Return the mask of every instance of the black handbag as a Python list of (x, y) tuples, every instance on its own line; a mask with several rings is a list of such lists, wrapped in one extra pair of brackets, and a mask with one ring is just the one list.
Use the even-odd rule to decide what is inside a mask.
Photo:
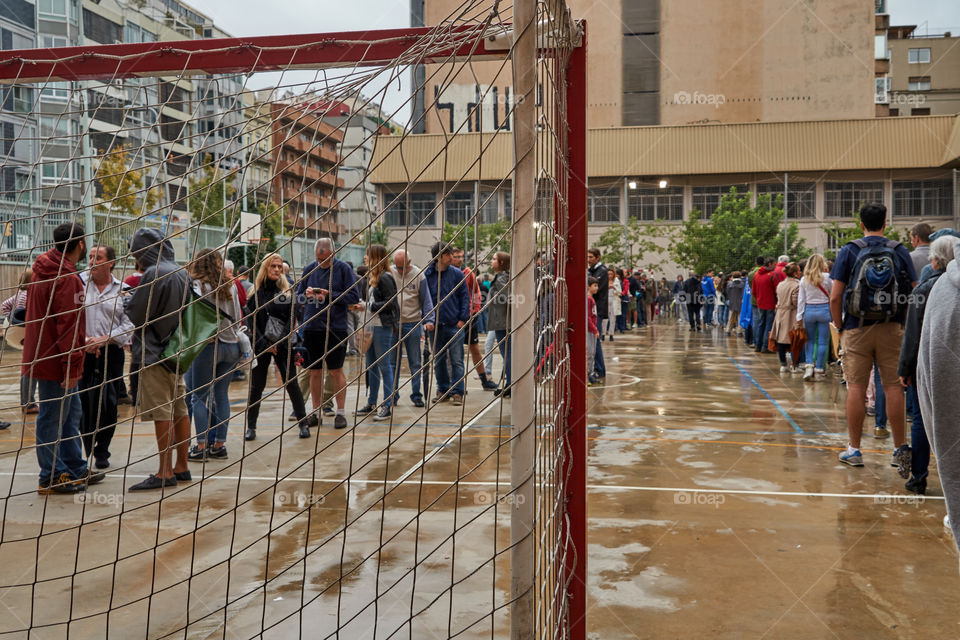
[(263, 332), (258, 338), (258, 352), (264, 351), (284, 341), (289, 340), (289, 347), (292, 348), (298, 346), (300, 341), (298, 333), (290, 331), (289, 323), (278, 317), (274, 316), (269, 316)]

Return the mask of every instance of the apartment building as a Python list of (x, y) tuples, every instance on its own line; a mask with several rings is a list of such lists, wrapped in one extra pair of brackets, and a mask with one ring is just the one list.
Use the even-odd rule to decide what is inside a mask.
[(915, 25), (894, 26), (889, 29), (887, 42), (890, 63), (888, 104), (890, 116), (919, 115), (946, 115), (960, 112), (960, 37), (947, 32), (921, 34)]

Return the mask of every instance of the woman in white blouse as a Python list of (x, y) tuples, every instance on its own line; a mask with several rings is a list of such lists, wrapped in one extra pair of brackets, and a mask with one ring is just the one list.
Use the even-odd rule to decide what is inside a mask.
[(825, 371), (826, 360), (830, 346), (829, 324), (831, 320), (829, 306), (829, 298), (833, 283), (827, 271), (827, 265), (823, 255), (815, 254), (808, 259), (800, 284), (797, 313), (797, 320), (803, 322), (807, 332), (808, 338), (805, 349), (805, 369), (803, 380), (812, 381), (815, 373), (822, 375)]

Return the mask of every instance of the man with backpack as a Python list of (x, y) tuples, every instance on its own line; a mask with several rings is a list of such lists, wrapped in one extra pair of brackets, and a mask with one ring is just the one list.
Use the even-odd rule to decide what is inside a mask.
[(866, 391), (874, 363), (878, 366), (887, 402), (887, 413), (894, 439), (893, 462), (902, 478), (910, 476), (911, 452), (905, 441), (905, 408), (904, 393), (896, 375), (909, 296), (917, 278), (909, 252), (901, 243), (884, 238), (887, 209), (882, 203), (871, 203), (862, 207), (859, 214), (864, 237), (842, 246), (830, 275), (834, 282), (830, 297), (830, 307), (833, 324), (841, 333), (844, 375), (847, 383), (846, 412), (849, 440), (846, 450), (839, 455), (840, 462), (855, 467), (863, 467), (860, 443), (865, 412)]

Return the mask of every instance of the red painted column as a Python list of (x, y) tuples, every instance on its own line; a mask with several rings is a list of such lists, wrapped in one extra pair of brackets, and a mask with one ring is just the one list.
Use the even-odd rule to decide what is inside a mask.
[(587, 497), (586, 383), (587, 295), (586, 275), (587, 229), (587, 178), (586, 155), (587, 134), (586, 83), (586, 23), (582, 21), (583, 37), (581, 46), (573, 49), (566, 70), (567, 96), (566, 105), (569, 175), (568, 257), (565, 274), (568, 290), (568, 342), (570, 350), (571, 364), (568, 428), (569, 457), (565, 469), (570, 548), (567, 549), (566, 569), (569, 582), (570, 619), (571, 639), (585, 640), (587, 636)]

